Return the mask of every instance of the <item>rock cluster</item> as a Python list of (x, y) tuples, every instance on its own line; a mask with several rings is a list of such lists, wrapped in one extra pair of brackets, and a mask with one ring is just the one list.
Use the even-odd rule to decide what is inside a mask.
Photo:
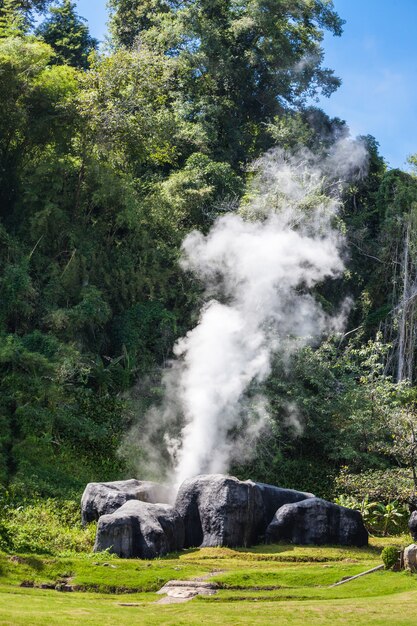
[(82, 499), (82, 519), (84, 523), (98, 519), (98, 524), (95, 551), (101, 551), (108, 548), (122, 557), (153, 558), (189, 547), (212, 547), (216, 546), (247, 547), (263, 540), (274, 541), (283, 540), (301, 544), (336, 544), (362, 546), (367, 544), (368, 538), (360, 513), (336, 505), (317, 498), (312, 494), (291, 490), (217, 474), (199, 476), (185, 481), (180, 487), (174, 505), (169, 505), (170, 488), (158, 484), (133, 480), (110, 483), (93, 483), (87, 486)]
[(185, 526), (185, 547), (213, 547), (217, 546), (246, 547), (254, 544), (264, 536), (268, 525), (277, 509), (285, 503), (297, 502), (314, 497), (312, 494), (290, 490), (251, 481), (241, 481), (233, 477), (215, 474), (198, 476), (183, 483), (178, 492), (175, 507), (183, 518)]

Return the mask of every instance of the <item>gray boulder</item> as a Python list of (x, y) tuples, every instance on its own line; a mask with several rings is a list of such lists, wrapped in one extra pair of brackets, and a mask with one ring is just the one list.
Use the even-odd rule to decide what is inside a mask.
[(311, 498), (315, 498), (314, 494), (278, 487), (272, 485), (261, 483), (255, 483), (261, 494), (264, 508), (264, 517), (261, 532), (263, 535), (272, 520), (277, 510), (285, 504), (296, 503)]
[(312, 544), (321, 545), (325, 544), (348, 545), (361, 547), (368, 544), (368, 535), (361, 514), (357, 511), (345, 508), (318, 498), (310, 498), (297, 503), (286, 504), (279, 508), (267, 529), (266, 538), (268, 542), (286, 541), (296, 544), (307, 545)]
[(246, 547), (256, 542), (264, 517), (264, 507), (260, 489), (251, 481), (243, 482), (234, 477), (217, 474), (201, 475), (185, 481), (180, 487), (175, 504), (175, 508), (184, 520), (185, 532), (185, 547), (241, 546)]
[(86, 524), (99, 519), (103, 515), (113, 513), (129, 500), (139, 500), (144, 502), (157, 503), (168, 503), (170, 499), (170, 492), (167, 486), (147, 481), (139, 481), (131, 478), (131, 480), (102, 483), (89, 483), (84, 492), (81, 501), (81, 510), (82, 524)]
[(113, 513), (101, 516), (98, 523), (94, 552), (99, 552), (107, 549), (123, 558), (136, 558), (153, 559), (164, 555), (168, 553), (181, 550), (184, 545), (184, 527), (183, 520), (173, 507), (165, 504), (155, 504), (147, 503), (131, 499)]
[(417, 511), (413, 511), (409, 519), (408, 526), (412, 537), (416, 542), (417, 540)]

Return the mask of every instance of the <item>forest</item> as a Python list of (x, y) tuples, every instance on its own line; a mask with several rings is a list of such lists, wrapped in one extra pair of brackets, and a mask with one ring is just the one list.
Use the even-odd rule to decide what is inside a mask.
[[(71, 0), (0, 0), (0, 500), (10, 506), (29, 501), (76, 502), (87, 482), (131, 478), (159, 478), (148, 466), (144, 420), (149, 408), (162, 402), (162, 372), (173, 357), (174, 343), (196, 325), (205, 296), (203, 285), (180, 264), (182, 240), (194, 229), (207, 234), (225, 210), (242, 216), (253, 191), (253, 163), (268, 151), (280, 149), (292, 154), (306, 149), (318, 158), (330, 152), (336, 142), (350, 136), (346, 121), (329, 117), (315, 104), (319, 95), (329, 96), (341, 85), (338, 77), (326, 67), (322, 44), (325, 31), (341, 37), (344, 23), (329, 0), (109, 0), (109, 38), (104, 48), (97, 43)], [(368, 135), (358, 139), (368, 152), (366, 173), (345, 185), (336, 227), (344, 241), (344, 274), (314, 286), (311, 294), (329, 316), (337, 313), (346, 297), (351, 302), (344, 329), (293, 351), (289, 361), (276, 353), (270, 374), (255, 390), (269, 400), (268, 420), (254, 444), (255, 452), (234, 460), (230, 471), (236, 476), (304, 490), (344, 502), (369, 500), (411, 508), (417, 505), (417, 396), (416, 379), (417, 255), (417, 155), (410, 157), (408, 170), (390, 169), (379, 152), (378, 139)], [(297, 428), (288, 415), (288, 406), (297, 408)], [(0, 520), (0, 547), (9, 541)]]

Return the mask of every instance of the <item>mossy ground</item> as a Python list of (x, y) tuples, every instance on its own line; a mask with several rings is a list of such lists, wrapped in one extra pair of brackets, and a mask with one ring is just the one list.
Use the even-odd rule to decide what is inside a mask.
[[(249, 550), (213, 549), (192, 550), (153, 561), (123, 560), (107, 555), (17, 556), (0, 554), (0, 625), (107, 624), (175, 625), (188, 624), (268, 624), (274, 622), (293, 625), (332, 624), (378, 625), (382, 624), (409, 625), (417, 623), (417, 577), (405, 572), (380, 571), (337, 587), (329, 587), (335, 582), (381, 564), (380, 551), (387, 544), (406, 545), (409, 541), (406, 536), (387, 540), (373, 539), (367, 549), (331, 547), (299, 547), (287, 545), (259, 546)], [(154, 603), (161, 598), (154, 593), (168, 580), (200, 577), (208, 574), (221, 586), (215, 596), (197, 598), (185, 604), (159, 605)], [(78, 591), (67, 593), (37, 588), (41, 583), (54, 583), (62, 580), (69, 581)], [(24, 581), (36, 588), (20, 587)]]

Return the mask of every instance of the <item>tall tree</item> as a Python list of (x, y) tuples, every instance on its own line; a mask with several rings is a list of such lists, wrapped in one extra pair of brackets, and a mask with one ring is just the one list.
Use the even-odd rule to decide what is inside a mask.
[[(46, 8), (53, 0), (15, 0), (15, 5), (23, 11), (28, 12), (38, 11), (39, 12), (44, 11)], [(6, 6), (9, 0), (0, 0), (0, 9)]]
[(97, 48), (98, 42), (90, 34), (84, 19), (77, 14), (76, 9), (76, 3), (69, 0), (63, 0), (59, 6), (51, 8), (49, 17), (37, 28), (36, 35), (53, 48), (56, 54), (57, 62), (70, 65), (78, 68), (85, 69), (88, 67), (88, 58), (91, 52)]
[(26, 21), (20, 5), (21, 3), (17, 0), (3, 0), (0, 5), (0, 38), (11, 37), (22, 35), (24, 33), (26, 26)]
[(21, 34), (32, 25), (35, 12), (40, 13), (44, 12), (52, 0), (0, 0), (0, 37), (15, 36)]
[(320, 92), (329, 95), (341, 84), (332, 71), (322, 67), (323, 53), (321, 45), (324, 28), (339, 36), (342, 31), (342, 21), (334, 10), (333, 3), (328, 0), (252, 0), (248, 2), (232, 0), (192, 0), (163, 2), (159, 0), (111, 0), (110, 4), (113, 9), (111, 27), (116, 44), (128, 47), (146, 44), (160, 49), (169, 56), (178, 58), (182, 70), (180, 82), (185, 116), (203, 124), (212, 154), (219, 160), (225, 160), (237, 167), (249, 160), (271, 145), (264, 126), (277, 115), (292, 107), (305, 103), (306, 99)]

